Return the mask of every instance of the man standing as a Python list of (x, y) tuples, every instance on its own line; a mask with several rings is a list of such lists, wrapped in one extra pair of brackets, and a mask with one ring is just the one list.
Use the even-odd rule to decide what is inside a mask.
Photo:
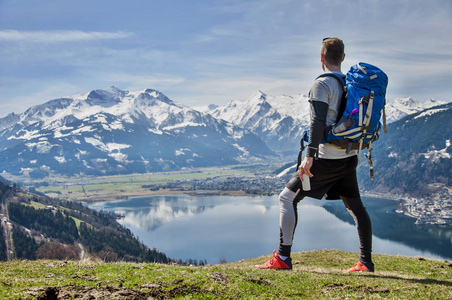
[[(358, 262), (351, 268), (342, 272), (350, 272), (361, 271), (374, 272), (374, 266), (371, 258), (372, 236), (371, 220), (361, 200), (356, 175), (356, 169), (358, 162), (356, 151), (352, 151), (346, 154), (344, 149), (330, 143), (321, 143), (326, 127), (336, 123), (344, 86), (336, 79), (331, 76), (323, 76), (316, 79), (311, 87), (309, 94), (310, 110), (310, 118), (309, 139), (306, 154), (297, 171), (279, 196), (280, 212), (280, 243), (278, 252), (274, 251), (272, 258), (264, 264), (254, 266), (263, 269), (292, 269), (292, 262), (290, 256), (294, 233), (298, 220), (297, 203), (305, 197), (320, 199), (324, 196), (329, 200), (341, 199), (348, 210), (355, 220), (357, 227), (360, 244), (360, 257)], [(322, 68), (325, 73), (334, 73), (345, 76), (341, 71), (341, 65), (345, 57), (343, 41), (337, 38), (325, 38), (322, 43), (320, 56)], [(307, 191), (302, 190), (302, 182), (304, 173), (310, 177), (311, 190)]]

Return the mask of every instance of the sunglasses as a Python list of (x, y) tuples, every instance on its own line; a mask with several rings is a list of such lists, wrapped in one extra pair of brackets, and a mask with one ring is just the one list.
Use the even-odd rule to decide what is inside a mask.
[(322, 43), (326, 41), (326, 40), (333, 39), (337, 40), (343, 43), (344, 42), (340, 39), (336, 37), (327, 37), (323, 39)]

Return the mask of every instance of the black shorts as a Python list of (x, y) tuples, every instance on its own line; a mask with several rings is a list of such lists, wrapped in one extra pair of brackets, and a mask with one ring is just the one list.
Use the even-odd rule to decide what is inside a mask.
[(358, 160), (357, 155), (342, 159), (315, 159), (310, 170), (314, 176), (310, 179), (311, 191), (303, 191), (301, 187), (302, 184), (296, 172), (286, 186), (288, 188), (294, 192), (298, 192), (295, 199), (299, 200), (305, 197), (310, 197), (320, 199), (324, 197), (328, 200), (335, 200), (340, 199), (341, 196), (349, 198), (360, 198), (359, 188), (357, 183), (356, 168), (358, 164)]

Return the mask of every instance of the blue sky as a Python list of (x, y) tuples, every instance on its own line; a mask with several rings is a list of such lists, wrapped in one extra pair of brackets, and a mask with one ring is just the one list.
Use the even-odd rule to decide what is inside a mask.
[(146, 1), (130, 0), (0, 0), (0, 118), (11, 112), (21, 113), (29, 107), (56, 98), (84, 93), (114, 85), (121, 89), (133, 91), (151, 88), (159, 90), (178, 103), (185, 105), (225, 104), (232, 100), (244, 100), (257, 90), (274, 95), (307, 93), (314, 78), (320, 73), (319, 50), (322, 38), (329, 36), (339, 36), (346, 43), (346, 59), (343, 65), (343, 72), (356, 62), (363, 61), (379, 66), (389, 75), (388, 99), (409, 96), (421, 101), (432, 98), (452, 102), (450, 82), (452, 75), (452, 1), (448, 0), (336, 0), (150, 0)]

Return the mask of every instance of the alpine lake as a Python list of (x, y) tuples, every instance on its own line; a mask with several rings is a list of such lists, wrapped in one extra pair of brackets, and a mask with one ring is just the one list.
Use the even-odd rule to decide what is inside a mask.
[[(170, 258), (183, 260), (194, 259), (212, 264), (237, 261), (269, 254), (279, 246), (279, 205), (277, 196), (248, 197), (207, 195), (200, 197), (185, 195), (159, 195), (136, 197), (116, 201), (100, 202), (88, 205), (91, 209), (113, 212), (122, 216), (118, 221), (127, 228), (146, 245), (164, 253)], [(373, 230), (373, 253), (394, 255), (413, 256), (445, 260), (452, 260), (452, 226), (426, 225), (416, 225), (414, 219), (395, 212), (399, 201), (376, 198), (362, 197), (371, 218)], [(297, 252), (326, 249), (336, 249), (353, 252), (359, 252), (359, 243), (355, 223), (341, 201), (316, 200), (307, 198), (298, 204), (298, 224), (294, 239), (293, 252)]]

